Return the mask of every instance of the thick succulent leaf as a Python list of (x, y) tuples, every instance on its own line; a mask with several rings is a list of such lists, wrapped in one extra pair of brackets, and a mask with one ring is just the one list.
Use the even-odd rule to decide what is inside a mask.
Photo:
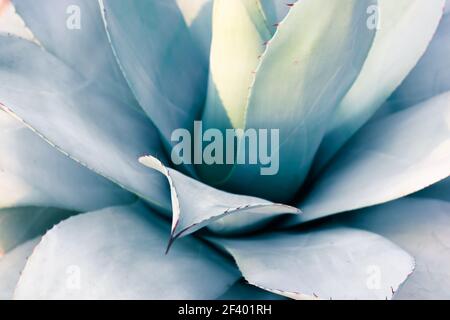
[(435, 199), (439, 199), (445, 201), (450, 202), (450, 178), (448, 178), (435, 184), (415, 194), (414, 196)]
[[(171, 191), (173, 217), (172, 221), (171, 240), (170, 245), (176, 238), (188, 235), (208, 225), (215, 231), (223, 233), (244, 232), (252, 231), (266, 224), (275, 217), (284, 214), (297, 214), (301, 212), (298, 209), (285, 205), (273, 203), (262, 199), (240, 195), (236, 195), (215, 189), (191, 178), (175, 170), (166, 167), (159, 161), (153, 157), (148, 156), (140, 159), (142, 164), (160, 172), (168, 179)], [(238, 216), (228, 221), (224, 217)], [(224, 219), (214, 224), (211, 223), (222, 218)]]
[(27, 128), (19, 121), (0, 109), (0, 208), (23, 206), (47, 206), (79, 211), (96, 210), (109, 206), (130, 203), (135, 200), (135, 196), (125, 191), (108, 180), (96, 174), (59, 152)]
[(274, 0), (259, 0), (263, 8), (265, 16), (266, 16), (269, 27), (271, 27), (274, 32), (281, 21), (282, 21), (289, 11), (290, 3), (286, 1)]
[(164, 152), (160, 145), (157, 133), (148, 119), (140, 112), (131, 108), (124, 108), (123, 103), (105, 94), (93, 83), (80, 76), (51, 55), (34, 44), (27, 41), (10, 37), (0, 37), (0, 103), (0, 107), (14, 114), (54, 146), (94, 171), (146, 199), (156, 206), (170, 209), (170, 201), (166, 187), (166, 182), (159, 175), (144, 169), (137, 161), (140, 156), (150, 153), (164, 159)]
[(205, 64), (209, 64), (210, 49), (212, 34), (212, 18), (213, 0), (176, 0), (182, 14), (193, 38), (201, 50), (203, 59)]
[(282, 296), (274, 294), (256, 287), (248, 284), (241, 280), (233, 285), (226, 293), (217, 299), (220, 300), (236, 300), (240, 301), (245, 300), (285, 300), (286, 298)]
[[(263, 12), (260, 2), (253, 0), (216, 0), (214, 4), (213, 17), (213, 35), (211, 49), (209, 85), (207, 102), (203, 116), (206, 127), (219, 129), (244, 128), (244, 114), (248, 99), (249, 88), (253, 81), (255, 71), (259, 63), (260, 57), (265, 49), (264, 43), (270, 40), (272, 35)], [(229, 119), (231, 126), (223, 127), (222, 112)]]
[[(215, 0), (214, 4), (213, 17), (213, 34), (211, 50), (208, 91), (206, 105), (202, 115), (203, 126), (207, 129), (221, 130), (225, 135), (225, 129), (237, 128), (241, 130), (244, 126), (244, 115), (248, 100), (249, 89), (254, 79), (256, 70), (265, 49), (265, 45), (270, 39), (272, 35), (261, 5), (259, 1), (251, 0)], [(208, 183), (216, 185), (226, 180), (233, 166), (220, 164), (216, 165), (197, 165), (198, 174)]]
[[(315, 231), (308, 231), (292, 233), (275, 233), (247, 238), (230, 240), (220, 239), (213, 239), (213, 241), (224, 247), (234, 258), (245, 279), (251, 284), (274, 293), (295, 299), (389, 299), (414, 268), (414, 262), (411, 256), (391, 242), (375, 234), (360, 230), (340, 227), (334, 227)], [(375, 288), (371, 286), (370, 270), (376, 267), (384, 276)]]
[(0, 251), (0, 300), (10, 300), (13, 298), (14, 290), (19, 279), (21, 273), (26, 263), (27, 259), (31, 254), (33, 250), (39, 241), (37, 240), (31, 240), (12, 251), (6, 254), (2, 254)]
[(371, 49), (359, 76), (334, 113), (333, 120), (316, 156), (315, 170), (320, 170), (355, 132), (363, 126), (401, 83), (423, 55), (437, 28), (443, 12), (444, 0), (400, 0), (396, 1), (386, 0), (378, 0), (379, 30), (377, 32)]
[(139, 103), (159, 129), (169, 147), (172, 130), (179, 128), (191, 128), (203, 105), (206, 93), (207, 75), (207, 66), (202, 58), (200, 49), (196, 45), (175, 0), (145, 0), (137, 1), (107, 0), (100, 0), (105, 23), (114, 51), (127, 80)]
[(389, 111), (397, 111), (409, 107), (447, 91), (450, 91), (450, 59), (448, 58), (450, 55), (450, 15), (447, 13), (442, 19), (436, 34), (433, 39), (426, 52), (417, 65), (408, 76), (402, 84), (394, 93), (383, 108)]
[(42, 235), (49, 229), (61, 221), (75, 214), (75, 212), (57, 209), (41, 207), (20, 207), (22, 208), (2, 209), (0, 211), (0, 252), (7, 252), (26, 241)]
[(68, 65), (78, 71), (88, 80), (96, 83), (111, 94), (126, 102), (137, 105), (131, 92), (118, 66), (110, 46), (103, 23), (99, 5), (97, 1), (87, 0), (47, 0), (43, 1), (23, 0), (13, 0), (16, 9), (34, 35), (45, 48)]
[(7, 33), (12, 34), (29, 40), (33, 40), (33, 36), (31, 32), (26, 27), (23, 21), (16, 12), (14, 8), (10, 3), (9, 0), (0, 0), (0, 33)]
[(173, 249), (170, 255), (164, 255), (167, 238), (168, 226), (140, 204), (131, 206), (110, 208), (77, 216), (63, 222), (46, 234), (29, 259), (17, 286), (15, 294), (15, 299), (215, 299), (224, 293), (241, 275), (223, 258), (206, 244), (194, 238), (187, 238), (180, 241), (177, 247)]
[[(363, 228), (381, 234), (401, 246), (416, 258), (416, 267), (414, 273), (396, 294), (395, 298), (400, 299), (450, 299), (450, 203), (437, 200), (408, 198), (404, 198), (387, 204), (367, 209), (344, 217), (337, 220), (359, 228)], [(385, 276), (384, 271), (381, 276)]]
[(336, 213), (343, 212), (379, 204), (400, 198), (425, 188), (449, 176), (450, 170), (450, 93), (446, 93), (419, 105), (394, 114), (364, 127), (341, 151), (335, 159), (314, 184), (311, 191), (299, 205), (305, 213), (297, 221), (307, 221)]
[[(260, 176), (261, 165), (236, 165), (226, 187), (237, 192), (245, 192), (279, 201), (286, 201), (292, 198), (302, 183), (309, 169), (315, 153), (324, 134), (334, 107), (341, 100), (356, 78), (366, 58), (374, 36), (374, 31), (366, 28), (367, 6), (377, 3), (372, 0), (302, 0), (294, 5), (269, 43), (256, 73), (255, 81), (251, 90), (246, 118), (246, 128), (259, 129), (279, 130), (279, 170), (277, 174)], [(242, 145), (238, 152), (249, 152)], [(271, 147), (278, 150), (276, 146)]]

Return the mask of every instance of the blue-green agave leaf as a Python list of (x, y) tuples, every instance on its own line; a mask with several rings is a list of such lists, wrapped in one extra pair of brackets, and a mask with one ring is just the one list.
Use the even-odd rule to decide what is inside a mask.
[(312, 190), (299, 205), (305, 213), (297, 220), (306, 221), (336, 213), (358, 209), (394, 200), (416, 192), (448, 177), (450, 172), (450, 93), (446, 93), (416, 106), (394, 114), (364, 127), (342, 150), (330, 165), (312, 186)]
[[(208, 92), (205, 108), (202, 116), (203, 126), (208, 129), (219, 129), (225, 134), (225, 130), (234, 128), (243, 129), (245, 125), (244, 120), (245, 111), (248, 101), (249, 89), (253, 81), (258, 64), (268, 42), (272, 36), (272, 32), (269, 26), (261, 4), (259, 0), (215, 0), (214, 5), (212, 25), (213, 33), (210, 62)], [(199, 175), (207, 182), (216, 185), (226, 180), (233, 165), (201, 165), (197, 167)]]
[(130, 203), (135, 200), (135, 196), (125, 191), (108, 180), (96, 174), (59, 152), (27, 128), (19, 121), (0, 109), (0, 209), (21, 206), (47, 206), (70, 210), (83, 211), (95, 210), (110, 206)]
[(197, 43), (198, 47), (201, 49), (202, 57), (207, 65), (209, 64), (210, 50), (212, 34), (212, 18), (213, 0), (176, 0), (177, 3), (193, 38)]
[[(250, 284), (280, 295), (295, 299), (390, 299), (399, 286), (403, 283), (414, 268), (414, 261), (412, 257), (400, 248), (386, 239), (375, 234), (360, 230), (341, 227), (331, 227), (316, 231), (300, 231), (293, 233), (274, 233), (242, 239), (211, 239), (216, 243), (223, 247), (232, 255), (244, 277)], [(372, 287), (370, 271), (375, 267), (383, 275), (376, 287)]]
[(288, 298), (275, 294), (271, 293), (251, 285), (239, 279), (225, 294), (218, 298), (218, 300), (240, 300), (238, 301), (247, 300), (285, 300)]
[(127, 207), (114, 207), (73, 217), (59, 224), (45, 235), (29, 259), (17, 286), (14, 298), (19, 299), (214, 299), (222, 295), (240, 276), (239, 272), (225, 259), (204, 243), (194, 238), (186, 238), (180, 241), (168, 257), (164, 254), (167, 238), (168, 226), (140, 203)]
[(415, 271), (404, 285), (400, 289), (394, 298), (399, 299), (450, 299), (450, 253), (448, 249), (450, 245), (450, 203), (438, 200), (413, 198), (405, 198), (387, 204), (363, 210), (338, 220), (352, 226), (369, 230), (381, 234), (401, 246), (415, 257), (416, 263)]
[[(100, 8), (97, 1), (87, 0), (47, 0), (43, 1), (23, 0), (13, 0), (14, 6), (40, 44), (65, 63), (79, 72), (87, 79), (94, 82), (103, 89), (126, 102), (131, 102), (136, 108), (137, 104), (123, 76), (112, 52), (103, 23)], [(82, 53), (89, 53), (89, 59)]]
[(394, 112), (414, 105), (442, 93), (450, 90), (450, 15), (447, 13), (442, 19), (436, 34), (433, 39), (426, 52), (419, 62), (402, 84), (394, 93), (384, 108)]
[(0, 253), (0, 300), (11, 300), (13, 297), (15, 288), (18, 281), (21, 273), (25, 265), (28, 258), (39, 241), (37, 238), (36, 240), (32, 240), (24, 244), (12, 251), (6, 254)]
[[(378, 29), (371, 49), (359, 76), (334, 113), (331, 124), (317, 154), (314, 165), (316, 170), (320, 170), (336, 153), (349, 138), (369, 120), (377, 110), (389, 97), (414, 67), (424, 53), (438, 26), (443, 12), (444, 0), (400, 0), (396, 1), (386, 0), (378, 0), (378, 8), (372, 14), (378, 15)], [(417, 90), (423, 89), (419, 86)]]
[[(295, 3), (269, 43), (259, 65), (251, 91), (246, 112), (245, 128), (279, 130), (280, 141), (279, 146), (280, 161), (278, 174), (260, 176), (261, 165), (236, 165), (225, 187), (237, 192), (244, 192), (278, 201), (286, 201), (291, 199), (302, 184), (328, 124), (334, 108), (344, 96), (358, 75), (370, 49), (375, 32), (366, 27), (367, 7), (377, 3), (372, 0), (303, 0)], [(249, 152), (241, 145), (238, 152)]]
[[(262, 199), (246, 196), (233, 194), (218, 190), (189, 177), (184, 175), (176, 170), (165, 167), (160, 161), (153, 157), (149, 156), (140, 158), (140, 162), (144, 165), (160, 172), (167, 178), (170, 186), (173, 213), (171, 235), (171, 242), (177, 238), (190, 234), (208, 225), (215, 231), (223, 233), (242, 232), (252, 231), (266, 224), (275, 217), (284, 214), (299, 214), (300, 210), (296, 208), (281, 204), (276, 204)], [(222, 218), (222, 221), (213, 222)], [(231, 216), (237, 216), (234, 220)], [(229, 216), (232, 220), (226, 220)]]
[(183, 128), (190, 129), (193, 125), (193, 121), (199, 117), (199, 113), (204, 104), (207, 82), (207, 66), (195, 41), (175, 0), (160, 1), (156, 0), (125, 1), (119, 0), (100, 0), (105, 24), (114, 52), (128, 82), (139, 103), (160, 131), (165, 140), (167, 146), (171, 145), (171, 135), (174, 129)]
[(450, 202), (450, 178), (448, 178), (435, 184), (415, 194), (414, 195), (414, 196), (434, 199), (439, 199), (445, 201)]
[[(251, 0), (216, 0), (214, 4), (213, 19), (213, 33), (210, 64), (209, 89), (207, 102), (203, 116), (203, 120), (208, 128), (226, 129), (231, 128), (244, 128), (244, 115), (249, 93), (249, 88), (253, 81), (255, 71), (259, 63), (260, 57), (265, 49), (264, 43), (270, 40), (272, 36), (261, 5), (259, 1)], [(231, 126), (223, 128), (223, 120), (219, 113), (225, 114)]]
[(0, 210), (0, 252), (7, 252), (11, 250), (25, 242), (38, 236), (41, 236), (48, 230), (56, 224), (69, 217), (77, 213), (70, 211), (44, 207), (19, 207), (21, 208), (3, 209)]
[(166, 187), (166, 181), (157, 174), (146, 170), (137, 161), (142, 154), (153, 154), (164, 160), (164, 151), (158, 138), (158, 134), (144, 114), (132, 108), (124, 108), (124, 104), (100, 90), (95, 84), (90, 82), (65, 65), (59, 60), (33, 43), (12, 37), (0, 37), (0, 103), (0, 107), (15, 115), (42, 137), (58, 149), (92, 170), (133, 192), (143, 197), (155, 206), (170, 209), (170, 199)]
[(271, 28), (271, 30), (276, 31), (276, 29), (289, 11), (290, 6), (291, 2), (276, 0), (259, 0), (263, 8), (268, 24)]

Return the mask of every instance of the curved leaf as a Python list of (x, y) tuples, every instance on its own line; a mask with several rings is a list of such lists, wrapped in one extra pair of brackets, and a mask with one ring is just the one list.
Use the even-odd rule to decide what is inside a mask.
[(42, 236), (46, 231), (61, 221), (77, 213), (58, 209), (39, 207), (21, 207), (23, 208), (3, 209), (0, 210), (0, 252), (8, 252), (24, 242), (34, 238), (38, 236)]
[(47, 206), (79, 211), (97, 210), (109, 206), (129, 203), (135, 200), (134, 196), (111, 182), (91, 171), (57, 151), (18, 121), (0, 109), (0, 208), (23, 206)]
[(34, 35), (45, 48), (65, 63), (79, 72), (88, 80), (94, 82), (104, 90), (118, 98), (134, 106), (138, 107), (132, 94), (118, 66), (109, 44), (103, 23), (99, 5), (97, 1), (87, 0), (47, 0), (43, 1), (23, 0), (13, 0), (16, 9)]
[(14, 290), (19, 279), (21, 273), (26, 263), (27, 259), (31, 254), (33, 250), (39, 241), (37, 240), (33, 240), (24, 244), (12, 251), (5, 255), (0, 254), (0, 300), (10, 300), (13, 298)]
[[(254, 78), (254, 72), (259, 64), (259, 60), (265, 48), (264, 43), (272, 37), (271, 33), (259, 1), (251, 0), (216, 0), (214, 4), (213, 19), (213, 35), (211, 49), (209, 87), (208, 97), (203, 116), (206, 127), (219, 129), (244, 128), (244, 115), (249, 93), (249, 88)], [(223, 109), (232, 126), (222, 127), (223, 119), (217, 118), (218, 109)]]
[(331, 124), (318, 152), (314, 165), (316, 170), (320, 170), (336, 153), (351, 136), (367, 122), (376, 111), (389, 97), (392, 93), (401, 83), (423, 55), (437, 28), (442, 15), (442, 10), (445, 0), (400, 0), (396, 1), (386, 0), (378, 0), (378, 12), (373, 14), (378, 14), (379, 26), (371, 49), (359, 76), (336, 110)]
[[(244, 192), (278, 201), (288, 201), (295, 195), (308, 172), (333, 110), (351, 86), (359, 73), (372, 43), (374, 31), (367, 28), (366, 23), (368, 6), (377, 2), (373, 0), (302, 0), (294, 5), (268, 45), (257, 71), (255, 81), (250, 95), (246, 118), (246, 128), (259, 129), (279, 130), (279, 151), (277, 146), (271, 146), (279, 155), (279, 170), (277, 174), (260, 176), (261, 165), (243, 165), (235, 166), (229, 181), (225, 184), (226, 188), (238, 192)], [(248, 152), (248, 146), (241, 145), (238, 152)]]
[(416, 197), (421, 197), (433, 199), (439, 199), (445, 201), (450, 202), (450, 177), (437, 183), (413, 195)]
[(182, 14), (194, 40), (196, 41), (199, 48), (201, 49), (202, 55), (206, 65), (210, 64), (209, 63), (210, 50), (212, 34), (212, 16), (213, 0), (176, 0)]
[(165, 159), (158, 136), (151, 123), (142, 113), (131, 108), (124, 108), (123, 103), (104, 93), (94, 84), (79, 75), (33, 43), (11, 37), (0, 37), (0, 107), (15, 115), (42, 137), (58, 149), (92, 170), (146, 199), (155, 206), (170, 210), (170, 204), (165, 181), (159, 175), (144, 169), (137, 161), (141, 155), (151, 153)]
[[(241, 129), (245, 126), (244, 115), (248, 100), (249, 90), (255, 76), (255, 72), (265, 48), (265, 44), (272, 36), (271, 32), (259, 0), (216, 0), (214, 4), (213, 17), (213, 33), (210, 62), (208, 91), (206, 103), (202, 118), (202, 125), (207, 129), (219, 130), (224, 133), (228, 129), (236, 128)], [(233, 166), (220, 164), (216, 165), (197, 165), (197, 171), (202, 178), (209, 183), (216, 185), (226, 180)], [(225, 155), (226, 148), (222, 151)]]
[[(411, 256), (389, 241), (375, 234), (360, 230), (339, 227), (307, 232), (287, 233), (275, 233), (259, 236), (234, 240), (212, 239), (216, 243), (224, 247), (234, 258), (245, 279), (251, 284), (271, 292), (294, 299), (384, 299), (391, 298), (395, 290), (403, 283), (414, 268), (414, 262)], [(376, 287), (371, 287), (370, 271), (375, 265), (383, 276)]]
[(238, 301), (247, 300), (282, 300), (287, 299), (283, 297), (258, 288), (254, 286), (248, 284), (243, 281), (237, 281), (225, 294), (218, 298), (218, 300), (240, 300)]
[(227, 261), (205, 244), (193, 238), (184, 238), (169, 256), (164, 255), (167, 231), (166, 226), (140, 203), (132, 206), (111, 208), (74, 217), (61, 223), (46, 234), (29, 259), (17, 286), (14, 298), (19, 299), (215, 299), (224, 293), (240, 276)]
[(207, 65), (203, 64), (200, 50), (196, 46), (178, 6), (175, 0), (160, 1), (156, 0), (124, 1), (120, 0), (100, 0), (104, 20), (111, 43), (119, 63), (129, 84), (139, 103), (160, 131), (165, 140), (167, 146), (171, 145), (170, 138), (173, 130), (180, 128), (190, 129), (204, 103), (207, 75)]
[[(170, 246), (175, 239), (192, 233), (208, 225), (215, 231), (220, 233), (243, 232), (256, 229), (266, 224), (275, 217), (284, 214), (298, 214), (301, 210), (285, 205), (277, 204), (261, 199), (241, 195), (237, 195), (218, 190), (184, 175), (177, 171), (166, 167), (159, 161), (153, 157), (148, 156), (140, 159), (141, 163), (146, 166), (162, 173), (168, 180), (171, 190), (172, 208), (173, 214)], [(238, 215), (235, 219), (213, 222), (219, 219)]]
[(400, 288), (395, 297), (399, 299), (450, 299), (450, 203), (436, 200), (405, 198), (388, 204), (366, 209), (337, 220), (359, 228), (363, 228), (380, 234), (400, 245), (413, 255), (416, 260), (416, 268), (409, 280)]
[(448, 57), (450, 54), (450, 14), (443, 17), (436, 34), (433, 39), (426, 52), (417, 65), (408, 76), (402, 84), (394, 93), (384, 107), (390, 111), (397, 111), (409, 107), (433, 97), (437, 95), (450, 90), (450, 63)]
[(260, 0), (262, 6), (268, 22), (268, 25), (272, 27), (274, 31), (275, 31), (281, 21), (282, 21), (289, 11), (290, 5), (291, 3), (285, 1), (275, 0)]
[(295, 217), (298, 222), (308, 221), (332, 214), (367, 207), (397, 199), (425, 188), (447, 177), (450, 173), (450, 92), (413, 107), (392, 115), (371, 124), (363, 128), (338, 155), (328, 168), (313, 186), (311, 191), (304, 200), (300, 202), (300, 206), (305, 213), (302, 217)]

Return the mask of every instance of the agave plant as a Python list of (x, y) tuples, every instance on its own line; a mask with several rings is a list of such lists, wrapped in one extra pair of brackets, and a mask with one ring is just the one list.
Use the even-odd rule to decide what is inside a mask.
[[(0, 280), (1, 299), (239, 299), (256, 298), (333, 299), (450, 298), (450, 200), (449, 196), (450, 152), (450, 18), (442, 0), (301, 0), (289, 3), (281, 0), (48, 0), (15, 0), (9, 21), (19, 21), (22, 38), (7, 32), (0, 36)], [(274, 173), (264, 174), (268, 161), (233, 161), (244, 155), (253, 156), (246, 129), (276, 137), (269, 151), (278, 156)], [(228, 147), (210, 147), (229, 130), (242, 133), (236, 137), (229, 162), (216, 157)], [(209, 146), (214, 161), (185, 161), (199, 149), (203, 153)], [(192, 138), (193, 147), (181, 150), (176, 132)], [(211, 136), (197, 135), (199, 130), (210, 130)]]

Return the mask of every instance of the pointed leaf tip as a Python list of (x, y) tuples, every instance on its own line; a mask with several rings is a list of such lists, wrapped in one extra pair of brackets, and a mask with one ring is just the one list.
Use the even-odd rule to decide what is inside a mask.
[[(285, 214), (300, 214), (301, 210), (297, 208), (282, 204), (273, 203), (262, 199), (240, 195), (233, 194), (218, 190), (182, 174), (176, 170), (166, 167), (157, 159), (151, 156), (146, 156), (139, 159), (140, 163), (161, 173), (166, 177), (170, 187), (173, 215), (170, 241), (169, 242), (169, 248), (177, 238), (183, 237), (211, 224), (219, 230), (223, 228), (223, 221), (216, 220), (230, 218), (230, 225), (224, 228), (237, 230), (241, 229), (246, 231), (253, 229), (258, 228), (267, 223), (274, 217)], [(237, 224), (233, 227), (233, 221)], [(218, 221), (216, 225), (212, 222)]]

